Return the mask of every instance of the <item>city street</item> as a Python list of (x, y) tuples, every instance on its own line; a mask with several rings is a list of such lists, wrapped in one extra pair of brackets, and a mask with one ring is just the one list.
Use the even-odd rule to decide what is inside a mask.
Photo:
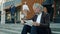
[[(23, 26), (24, 25), (18, 24), (0, 24), (0, 34), (21, 34), (21, 33)], [(60, 23), (51, 23), (51, 27), (50, 25), (52, 32), (52, 33), (56, 34), (60, 34)]]

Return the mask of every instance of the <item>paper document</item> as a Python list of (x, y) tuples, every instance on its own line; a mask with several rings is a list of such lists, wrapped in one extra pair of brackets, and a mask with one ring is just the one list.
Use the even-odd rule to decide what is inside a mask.
[(32, 26), (33, 21), (31, 20), (25, 20), (26, 23), (24, 23), (30, 26)]

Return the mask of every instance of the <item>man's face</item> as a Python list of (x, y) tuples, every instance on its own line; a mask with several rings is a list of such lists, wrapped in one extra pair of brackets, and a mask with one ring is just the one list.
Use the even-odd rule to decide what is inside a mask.
[(43, 8), (44, 12), (47, 12), (47, 8), (45, 7)]
[(40, 13), (40, 8), (33, 8), (33, 9), (36, 14), (39, 13)]

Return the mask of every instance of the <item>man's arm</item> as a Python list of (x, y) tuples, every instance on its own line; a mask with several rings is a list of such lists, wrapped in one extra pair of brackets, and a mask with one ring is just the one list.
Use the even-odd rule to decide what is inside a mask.
[(50, 19), (50, 17), (48, 13), (45, 17), (44, 22), (46, 23), (40, 23), (40, 26), (45, 27), (49, 27)]

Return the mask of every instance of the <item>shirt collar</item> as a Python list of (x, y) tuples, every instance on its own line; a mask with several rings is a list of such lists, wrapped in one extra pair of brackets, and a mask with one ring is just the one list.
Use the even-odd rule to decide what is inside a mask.
[(43, 13), (41, 12), (41, 13), (35, 15), (39, 15)]

